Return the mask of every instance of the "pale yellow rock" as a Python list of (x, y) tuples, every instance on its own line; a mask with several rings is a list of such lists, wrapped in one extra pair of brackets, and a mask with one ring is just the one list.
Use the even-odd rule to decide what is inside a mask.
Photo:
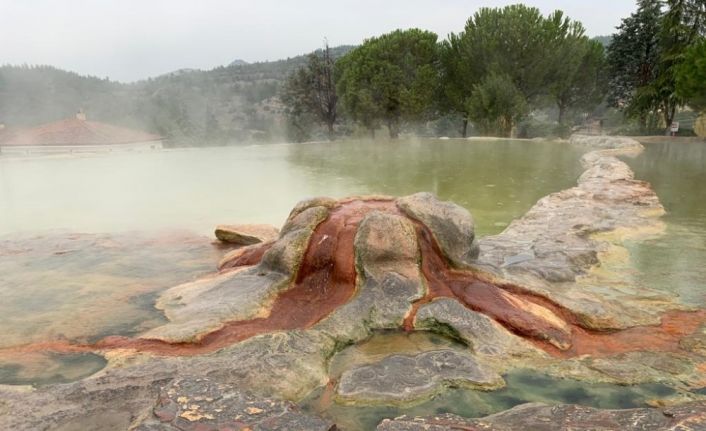
[(194, 421), (201, 419), (201, 414), (200, 416), (197, 412), (189, 411), (184, 411), (186, 412), (182, 412), (179, 416), (183, 418), (193, 422)]
[(537, 304), (522, 300), (500, 289), (500, 294), (510, 303), (514, 306), (531, 314), (545, 321), (560, 330), (568, 334), (570, 333), (570, 329), (566, 322), (560, 318), (550, 310)]
[(220, 241), (238, 245), (250, 245), (259, 243), (273, 241), (279, 236), (279, 230), (273, 226), (265, 224), (246, 224), (244, 225), (218, 225), (215, 230), (215, 235)]
[(703, 138), (706, 137), (706, 114), (703, 114), (697, 118), (694, 123), (694, 131), (696, 135)]

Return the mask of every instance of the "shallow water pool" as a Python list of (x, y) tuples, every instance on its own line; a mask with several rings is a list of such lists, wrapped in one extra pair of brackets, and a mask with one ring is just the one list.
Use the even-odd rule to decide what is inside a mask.
[[(153, 306), (155, 298), (165, 289), (211, 272), (226, 249), (211, 242), (211, 230), (218, 223), (263, 222), (280, 225), (296, 201), (314, 195), (342, 196), (368, 194), (402, 195), (427, 190), (470, 209), (476, 219), (479, 236), (498, 233), (513, 219), (522, 216), (541, 196), (573, 186), (582, 170), (578, 161), (581, 153), (567, 145), (547, 142), (432, 140), (404, 142), (340, 142), (332, 144), (290, 144), (95, 155), (22, 158), (0, 157), (0, 296), (0, 350), (28, 343), (65, 339), (91, 342), (107, 335), (135, 335), (161, 324), (164, 318)], [(685, 304), (706, 305), (706, 146), (695, 144), (650, 144), (643, 155), (627, 160), (640, 179), (650, 180), (668, 212), (666, 234), (646, 241), (627, 244), (632, 258), (628, 275), (644, 286), (678, 294)], [(673, 390), (657, 384), (628, 387), (590, 385), (519, 370), (506, 375), (507, 388), (492, 393), (455, 389), (410, 409), (391, 407), (354, 407), (329, 404), (322, 409), (317, 394), (312, 395), (306, 407), (336, 418), (345, 429), (370, 429), (370, 425), (402, 413), (424, 415), (449, 412), (471, 417), (488, 414), (528, 401), (569, 402), (612, 408), (640, 406), (650, 399), (670, 396)], [(103, 359), (92, 355), (39, 355), (29, 358), (0, 353), (0, 383), (41, 385), (79, 379), (103, 367)], [(408, 352), (437, 348), (461, 348), (442, 338), (399, 334), (347, 352), (332, 369), (381, 357), (391, 350)]]
[(91, 341), (106, 335), (134, 335), (163, 323), (163, 316), (153, 306), (155, 297), (163, 290), (213, 271), (225, 250), (210, 243), (213, 227), (218, 223), (265, 222), (280, 225), (296, 202), (312, 195), (342, 196), (368, 194), (402, 195), (424, 190), (434, 191), (442, 198), (456, 201), (473, 211), (480, 233), (498, 232), (514, 218), (524, 213), (540, 196), (572, 185), (580, 172), (577, 153), (565, 145), (538, 142), (433, 140), (403, 142), (342, 142), (318, 144), (290, 144), (106, 154), (21, 157), (0, 156), (0, 294), (4, 299), (0, 304), (0, 348), (55, 339)]

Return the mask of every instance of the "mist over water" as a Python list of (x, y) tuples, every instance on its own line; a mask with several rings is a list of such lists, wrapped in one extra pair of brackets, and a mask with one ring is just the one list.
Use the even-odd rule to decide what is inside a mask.
[[(498, 233), (514, 218), (521, 216), (542, 196), (573, 185), (579, 173), (578, 154), (565, 144), (507, 141), (419, 140), (399, 142), (345, 141), (333, 143), (268, 145), (95, 154), (40, 156), (0, 156), (0, 296), (0, 332), (7, 334), (0, 342), (0, 348), (63, 339), (88, 343), (109, 335), (136, 335), (164, 323), (164, 315), (154, 307), (156, 298), (165, 289), (213, 272), (227, 248), (212, 244), (215, 224), (256, 222), (280, 225), (298, 200), (317, 195), (339, 197), (369, 194), (404, 195), (426, 190), (465, 206), (474, 214), (479, 234)], [(82, 367), (95, 371), (96, 362), (85, 358), (36, 356), (24, 366), (22, 357), (0, 354), (0, 378), (7, 382), (52, 382), (83, 375)], [(49, 374), (41, 372), (51, 364)]]
[(667, 213), (664, 218), (667, 228), (665, 234), (657, 238), (642, 242), (629, 244), (632, 262), (636, 270), (637, 283), (677, 294), (684, 303), (690, 305), (706, 305), (706, 269), (703, 264), (706, 260), (706, 175), (706, 147), (700, 143), (662, 143), (647, 145), (644, 154), (634, 159), (626, 160), (635, 172), (637, 178), (649, 181), (659, 197)]
[[(268, 223), (280, 226), (295, 203), (304, 198), (319, 195), (336, 197), (371, 194), (404, 195), (427, 190), (470, 209), (480, 236), (501, 232), (513, 219), (521, 217), (541, 196), (573, 186), (582, 170), (579, 164), (580, 153), (566, 145), (548, 142), (439, 140), (415, 140), (398, 142), (342, 141), (333, 143), (281, 144), (96, 154), (41, 156), (0, 156), (0, 266), (3, 271), (0, 293), (6, 298), (0, 314), (0, 328), (16, 337), (4, 337), (11, 345), (29, 335), (42, 339), (56, 333), (72, 337), (93, 337), (114, 332), (129, 334), (160, 323), (161, 314), (143, 303), (147, 296), (213, 269), (222, 252), (209, 245), (215, 225), (222, 223)], [(706, 198), (702, 185), (706, 180), (706, 151), (700, 144), (650, 144), (643, 155), (626, 161), (634, 168), (637, 178), (650, 181), (666, 209), (667, 234), (649, 240), (627, 244), (631, 255), (630, 267), (620, 270), (639, 284), (678, 295), (685, 304), (706, 304), (703, 282), (706, 278)], [(82, 311), (95, 318), (83, 330), (74, 326)], [(50, 315), (52, 325), (41, 324)]]
[(133, 230), (188, 229), (207, 236), (218, 223), (268, 223), (280, 226), (295, 203), (304, 198), (322, 195), (336, 197), (367, 194), (405, 195), (421, 191), (432, 191), (444, 199), (452, 200), (469, 209), (476, 219), (480, 234), (497, 233), (514, 218), (521, 216), (540, 197), (573, 185), (580, 171), (577, 153), (566, 147), (553, 143), (497, 141), (418, 140), (395, 142), (353, 141), (307, 144), (281, 144), (121, 153), (26, 157), (4, 156), (0, 158), (0, 234), (65, 229), (84, 232), (120, 232)]
[[(548, 142), (439, 140), (415, 140), (398, 142), (346, 141), (331, 143), (281, 144), (98, 154), (0, 157), (0, 284), (0, 331), (6, 334), (0, 347), (63, 339), (90, 342), (108, 335), (136, 335), (164, 323), (163, 314), (154, 308), (155, 298), (165, 289), (212, 272), (226, 249), (211, 244), (215, 224), (254, 222), (280, 225), (296, 202), (312, 195), (342, 196), (373, 194), (404, 195), (426, 190), (466, 207), (474, 216), (479, 236), (499, 233), (514, 219), (522, 216), (541, 196), (574, 186), (581, 172), (579, 151), (564, 144)], [(706, 304), (703, 282), (706, 278), (706, 203), (700, 186), (706, 179), (706, 155), (702, 146), (677, 144), (650, 145), (642, 156), (627, 160), (640, 179), (650, 180), (667, 210), (667, 234), (646, 241), (629, 243), (630, 267), (619, 269), (639, 285), (676, 294), (687, 305)], [(521, 373), (509, 376), (508, 390), (486, 395), (460, 389), (412, 409), (420, 415), (449, 410), (468, 415), (488, 414), (527, 401), (576, 402), (610, 408), (638, 406), (653, 395), (653, 388), (623, 388), (563, 382), (561, 391), (550, 393), (537, 392), (535, 383)], [(94, 372), (104, 364), (92, 356), (16, 356), (5, 354), (0, 355), (0, 378), (4, 383), (41, 384), (75, 380)], [(400, 409), (335, 406), (325, 413), (355, 429), (401, 413)], [(436, 340), (390, 340), (413, 349), (435, 347)], [(377, 351), (353, 351), (349, 359), (358, 362)], [(317, 394), (313, 394), (306, 407), (317, 411)], [(539, 382), (557, 387), (561, 382), (540, 378)]]

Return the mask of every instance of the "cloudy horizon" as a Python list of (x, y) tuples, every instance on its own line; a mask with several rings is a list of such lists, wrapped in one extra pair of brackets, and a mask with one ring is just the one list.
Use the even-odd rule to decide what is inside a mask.
[[(447, 0), (434, 2), (425, 0), (352, 1), (326, 2), (322, 0), (305, 0), (285, 3), (272, 0), (261, 0), (256, 4), (250, 1), (204, 0), (197, 2), (157, 0), (147, 2), (134, 0), (115, 2), (107, 0), (36, 0), (24, 2), (0, 0), (0, 64), (49, 65), (79, 73), (124, 82), (140, 80), (185, 68), (210, 69), (240, 59), (250, 62), (277, 60), (310, 52), (322, 46), (325, 37), (331, 46), (360, 44), (365, 38), (400, 28), (416, 27), (436, 32), (442, 39), (452, 32), (461, 31), (468, 17), (482, 6), (497, 7), (518, 2), (498, 0)], [(589, 36), (611, 35), (622, 18), (636, 9), (634, 0), (597, 0), (593, 2), (550, 0), (527, 0), (525, 4), (537, 7), (545, 14), (559, 8), (573, 19), (583, 22)]]

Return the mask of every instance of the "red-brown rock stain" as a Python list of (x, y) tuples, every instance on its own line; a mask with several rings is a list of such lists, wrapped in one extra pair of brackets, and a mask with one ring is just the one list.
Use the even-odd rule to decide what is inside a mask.
[[(226, 323), (219, 329), (206, 334), (196, 342), (182, 343), (172, 343), (159, 340), (113, 336), (107, 337), (92, 345), (71, 344), (63, 341), (33, 344), (24, 349), (45, 349), (53, 351), (70, 352), (121, 349), (130, 349), (164, 355), (193, 355), (211, 352), (257, 335), (281, 330), (304, 329), (311, 327), (352, 298), (356, 290), (355, 250), (354, 241), (359, 223), (368, 212), (375, 210), (394, 211), (395, 207), (392, 200), (353, 200), (344, 202), (332, 209), (326, 219), (316, 227), (310, 239), (295, 280), (289, 288), (280, 293), (274, 301), (267, 317)], [(253, 263), (260, 260), (270, 245), (264, 244), (250, 250), (235, 261)], [(234, 263), (229, 268), (240, 266)]]
[(222, 271), (247, 266), (257, 265), (262, 259), (264, 255), (272, 246), (275, 242), (267, 242), (248, 248), (236, 257), (223, 264), (219, 269)]
[(458, 270), (451, 268), (428, 228), (420, 223), (416, 223), (417, 235), (419, 240), (422, 257), (422, 271), (428, 285), (428, 293), (426, 297), (414, 304), (416, 308), (406, 319), (405, 327), (411, 330), (418, 306), (429, 302), (435, 298), (442, 297), (450, 297), (458, 300), (471, 310), (486, 314), (513, 332), (523, 336), (543, 340), (549, 335), (566, 343), (570, 342), (566, 335), (544, 320), (517, 307), (508, 300), (508, 296), (515, 296), (519, 301), (528, 302), (538, 305), (544, 306), (528, 296), (512, 292), (489, 280), (489, 278), (477, 272), (469, 270)]
[(223, 327), (204, 336), (196, 343), (166, 343), (155, 340), (135, 340), (120, 338), (106, 339), (96, 345), (102, 348), (115, 348), (125, 344), (130, 347), (155, 353), (185, 355), (196, 354), (215, 350), (257, 335), (276, 331), (308, 328), (317, 323), (339, 307), (349, 301), (355, 293), (356, 272), (355, 267), (354, 241), (358, 226), (365, 214), (374, 209), (383, 209), (390, 206), (386, 201), (351, 201), (333, 208), (326, 219), (316, 227), (310, 239), (301, 265), (292, 286), (279, 294), (274, 301), (267, 317), (226, 323)]
[[(617, 331), (601, 331), (584, 328), (580, 324), (580, 319), (572, 312), (547, 298), (510, 283), (492, 281), (488, 276), (471, 271), (460, 271), (451, 268), (428, 228), (415, 221), (422, 257), (422, 271), (426, 280), (428, 291), (424, 298), (415, 302), (404, 323), (404, 329), (408, 331), (414, 330), (414, 319), (419, 308), (437, 298), (447, 297), (456, 299), (470, 309), (489, 316), (512, 332), (529, 339), (535, 345), (556, 357), (568, 358), (584, 355), (590, 355), (598, 357), (636, 351), (651, 351), (674, 352), (681, 350), (679, 342), (683, 337), (693, 334), (706, 322), (706, 310), (692, 311), (670, 311), (664, 314), (659, 325), (641, 326)], [(542, 320), (514, 306), (500, 293), (501, 289), (519, 299), (546, 308), (569, 325), (571, 336), (567, 338)], [(545, 340), (548, 332), (570, 344), (569, 349), (561, 350)]]
[(603, 357), (617, 354), (641, 351), (660, 352), (678, 352), (683, 350), (680, 345), (681, 339), (696, 332), (702, 325), (706, 324), (706, 310), (691, 311), (675, 310), (663, 313), (659, 325), (641, 326), (613, 331), (601, 331), (589, 330), (576, 325), (572, 325), (572, 347), (564, 352), (544, 343), (536, 344), (555, 357), (568, 358), (584, 355)]
[[(495, 281), (480, 272), (451, 268), (429, 229), (417, 221), (412, 220), (416, 229), (421, 255), (421, 269), (427, 285), (427, 295), (415, 302), (403, 325), (405, 330), (413, 330), (417, 311), (424, 304), (441, 297), (455, 298), (470, 309), (487, 315), (511, 331), (528, 339), (553, 356), (565, 358), (582, 355), (603, 356), (641, 350), (674, 352), (680, 350), (679, 339), (695, 332), (706, 320), (706, 311), (672, 311), (665, 314), (659, 325), (638, 327), (618, 331), (604, 332), (582, 328), (578, 319), (571, 311), (546, 298), (515, 285)], [(356, 291), (356, 277), (354, 240), (361, 220), (369, 212), (375, 210), (401, 215), (392, 200), (358, 200), (354, 199), (340, 202), (314, 230), (297, 275), (291, 286), (276, 297), (267, 317), (226, 323), (219, 329), (205, 335), (195, 343), (170, 343), (165, 341), (115, 336), (105, 338), (94, 344), (72, 344), (66, 341), (54, 341), (2, 349), (0, 355), (25, 352), (48, 351), (71, 353), (118, 349), (131, 349), (165, 355), (193, 355), (211, 352), (257, 335), (276, 331), (309, 328), (352, 299)], [(548, 309), (569, 326), (571, 335), (568, 339), (548, 322), (512, 304), (507, 295)], [(272, 244), (263, 244), (249, 250), (234, 261), (230, 268), (258, 263)], [(567, 350), (561, 350), (546, 341), (548, 334), (571, 345)]]

